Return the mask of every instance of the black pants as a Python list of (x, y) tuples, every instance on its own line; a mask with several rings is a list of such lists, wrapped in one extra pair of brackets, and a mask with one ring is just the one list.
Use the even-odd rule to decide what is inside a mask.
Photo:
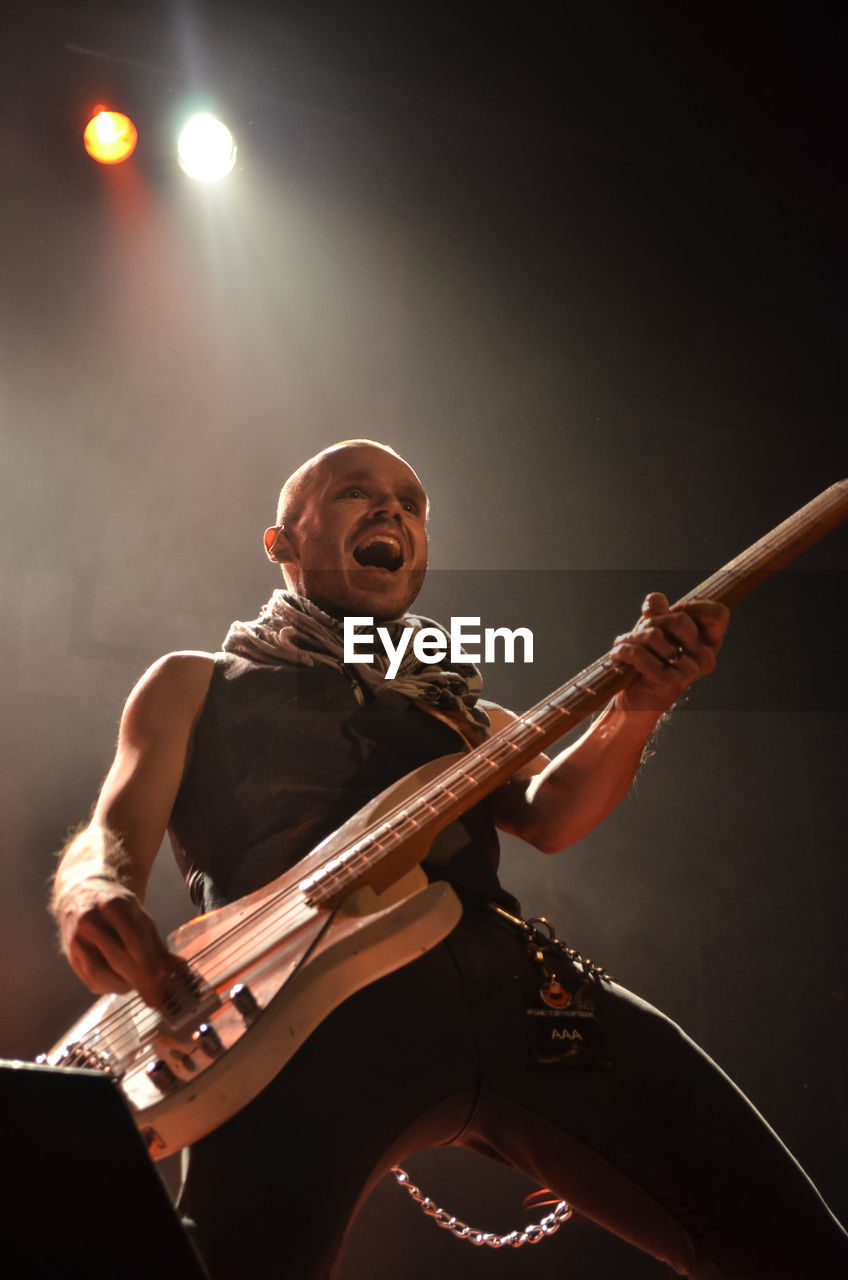
[(355, 995), (326, 1020), (267, 1089), (228, 1123), (192, 1148), (180, 1207), (196, 1224), (198, 1243), (213, 1280), (240, 1280), (247, 1275), (313, 1280), (330, 1276), (348, 1225), (365, 1196), (393, 1164), (426, 1147), (456, 1143), (507, 1162), (570, 1201), (579, 1212), (696, 1280), (839, 1280), (848, 1275), (848, 1239), (792, 1156), (732, 1082), (678, 1027), (649, 1005), (614, 984), (598, 984), (597, 1006), (611, 1065), (598, 1067), (536, 1066), (528, 1050), (526, 1006), (540, 979), (517, 932), (484, 909), (467, 912), (449, 939), (422, 958)]

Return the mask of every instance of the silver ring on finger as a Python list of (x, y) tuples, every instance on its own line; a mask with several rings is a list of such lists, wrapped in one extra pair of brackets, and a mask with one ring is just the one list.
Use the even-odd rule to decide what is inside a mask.
[(675, 646), (675, 651), (674, 655), (664, 660), (663, 665), (667, 667), (676, 667), (679, 661), (686, 653), (685, 647), (678, 642)]

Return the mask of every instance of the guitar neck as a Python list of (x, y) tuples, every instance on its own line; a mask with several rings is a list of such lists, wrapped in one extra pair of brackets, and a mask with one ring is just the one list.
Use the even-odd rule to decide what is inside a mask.
[[(499, 731), (407, 799), (340, 856), (336, 855), (324, 870), (310, 875), (309, 896), (313, 902), (330, 903), (361, 883), (385, 884), (424, 858), (420, 836), (426, 832), (431, 838), (636, 679), (633, 669), (623, 669), (606, 653), (507, 727)], [(687, 593), (677, 603), (710, 598), (730, 607), (848, 518), (848, 479), (833, 485)]]
[[(848, 518), (848, 479), (834, 484), (736, 557), (694, 587), (675, 603), (682, 604), (698, 599), (710, 599), (731, 607)], [(515, 769), (519, 768), (606, 702), (635, 679), (633, 671), (622, 671), (606, 654), (522, 716), (519, 722), (532, 722), (538, 729), (538, 738), (521, 747), (521, 758), (516, 760)]]

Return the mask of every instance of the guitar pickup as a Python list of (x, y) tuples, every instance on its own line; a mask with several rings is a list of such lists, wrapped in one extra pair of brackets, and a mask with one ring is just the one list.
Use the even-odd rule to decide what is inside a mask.
[(185, 961), (160, 981), (162, 997), (158, 1010), (174, 1034), (186, 1029), (188, 1024), (194, 1027), (222, 1005), (217, 990), (205, 983), (200, 973)]

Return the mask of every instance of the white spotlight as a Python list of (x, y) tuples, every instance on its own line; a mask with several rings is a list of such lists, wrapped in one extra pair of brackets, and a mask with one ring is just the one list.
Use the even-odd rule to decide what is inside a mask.
[(209, 113), (201, 113), (191, 117), (180, 134), (178, 142), (178, 157), (180, 166), (188, 176), (198, 181), (209, 182), (218, 181), (231, 171), (235, 163), (237, 152), (237, 144), (230, 131), (224, 124)]

